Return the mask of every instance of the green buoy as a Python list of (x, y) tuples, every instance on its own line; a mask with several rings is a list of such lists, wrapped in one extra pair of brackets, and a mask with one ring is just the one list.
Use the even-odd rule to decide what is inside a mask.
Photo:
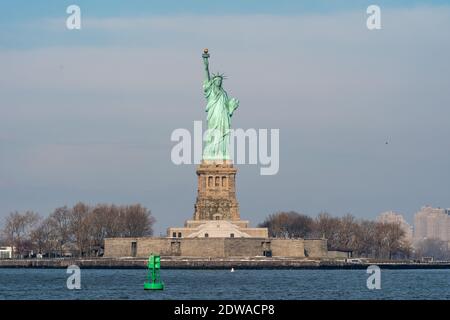
[(160, 279), (160, 273), (159, 275), (160, 267), (160, 256), (151, 254), (148, 261), (148, 279), (149, 280), (144, 283), (144, 289), (147, 290), (163, 290), (164, 288), (164, 284)]

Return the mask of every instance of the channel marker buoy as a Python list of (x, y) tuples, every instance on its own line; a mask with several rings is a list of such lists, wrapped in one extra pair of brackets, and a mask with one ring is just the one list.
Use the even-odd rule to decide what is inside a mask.
[(149, 281), (144, 282), (144, 290), (163, 290), (164, 288), (164, 283), (161, 281), (159, 272), (160, 270), (160, 256), (151, 254), (148, 261), (148, 273), (147, 280)]

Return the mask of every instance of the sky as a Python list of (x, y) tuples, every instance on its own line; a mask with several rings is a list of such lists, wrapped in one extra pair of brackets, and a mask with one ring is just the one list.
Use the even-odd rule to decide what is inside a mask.
[[(282, 210), (293, 210), (314, 216), (323, 211), (339, 216), (350, 213), (359, 218), (373, 219), (383, 211), (392, 210), (402, 213), (410, 223), (421, 206), (450, 207), (450, 59), (450, 3), (446, 1), (335, 1), (38, 1), (1, 1), (0, 13), (0, 219), (13, 210), (34, 210), (45, 216), (57, 207), (82, 201), (88, 203), (142, 204), (150, 209), (157, 220), (155, 227), (156, 235), (164, 234), (167, 227), (180, 226), (193, 215), (197, 188), (195, 165), (174, 165), (170, 158), (172, 148), (171, 133), (178, 128), (193, 130), (194, 121), (206, 120), (205, 103), (202, 91), (203, 69), (201, 55), (203, 48), (210, 48), (210, 69), (227, 74), (224, 86), (230, 96), (240, 99), (240, 106), (233, 117), (233, 128), (280, 129), (280, 169), (276, 175), (261, 177), (259, 165), (238, 165), (237, 194), (242, 218), (256, 225), (271, 213)], [(369, 31), (366, 26), (366, 8), (372, 4), (380, 5), (382, 29)], [(81, 9), (81, 30), (68, 30), (66, 7), (76, 3)]]

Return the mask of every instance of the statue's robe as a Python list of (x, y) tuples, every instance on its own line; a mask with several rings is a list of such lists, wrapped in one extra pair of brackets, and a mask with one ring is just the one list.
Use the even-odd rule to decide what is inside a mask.
[(231, 119), (233, 112), (237, 109), (239, 104), (237, 100), (233, 98), (229, 99), (225, 90), (221, 87), (219, 88), (213, 84), (213, 79), (209, 80), (205, 80), (203, 84), (204, 95), (207, 100), (206, 112), (208, 113), (207, 118), (208, 129), (205, 141), (205, 147), (203, 153), (203, 160), (230, 160), (229, 143), (230, 137)]

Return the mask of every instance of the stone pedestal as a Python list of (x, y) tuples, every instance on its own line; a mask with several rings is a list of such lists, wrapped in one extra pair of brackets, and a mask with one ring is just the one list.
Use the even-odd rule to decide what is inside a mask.
[(235, 181), (237, 169), (229, 162), (220, 162), (204, 161), (197, 167), (198, 185), (198, 192), (193, 220), (227, 220), (236, 221), (240, 220), (239, 207), (236, 197)]
[(240, 220), (239, 205), (236, 199), (236, 174), (237, 170), (230, 161), (204, 161), (197, 167), (198, 187), (198, 191), (195, 206), (195, 211), (192, 220), (187, 220), (184, 227), (172, 227), (167, 229), (167, 236), (171, 238), (262, 238), (268, 238), (268, 228), (250, 228), (248, 220)]

